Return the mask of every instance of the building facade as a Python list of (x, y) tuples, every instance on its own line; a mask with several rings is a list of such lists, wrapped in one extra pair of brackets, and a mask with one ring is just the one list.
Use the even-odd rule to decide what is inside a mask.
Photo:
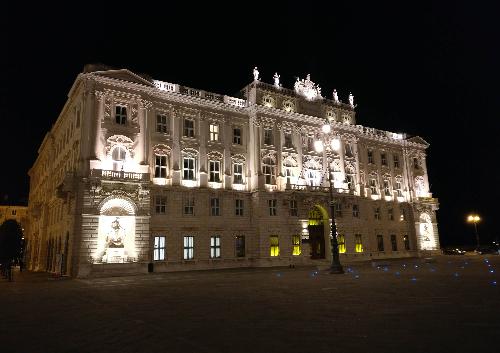
[[(333, 195), (341, 261), (414, 256), (439, 249), (436, 213), (438, 202), (430, 192), (425, 158), (428, 145), (421, 137), (409, 137), (356, 124), (354, 98), (350, 94), (348, 103), (340, 102), (335, 90), (330, 100), (322, 97), (320, 88), (308, 77), (297, 81), (293, 89), (283, 88), (276, 73), (273, 85), (262, 82), (255, 68), (253, 81), (241, 90), (237, 98), (147, 78), (124, 69), (116, 70), (87, 66), (73, 84), (62, 112), (40, 146), (37, 159), (30, 171), (29, 226), (27, 237), (27, 261), (31, 270), (55, 271), (82, 277), (102, 274), (301, 264), (325, 265), (331, 262), (330, 199)], [(318, 145), (319, 139), (334, 141), (330, 146)], [(326, 123), (331, 128), (328, 133), (321, 129)]]
[(0, 205), (0, 225), (6, 221), (12, 219), (19, 223), (23, 229), (26, 227), (27, 221), (27, 212), (28, 208), (27, 206), (9, 205)]

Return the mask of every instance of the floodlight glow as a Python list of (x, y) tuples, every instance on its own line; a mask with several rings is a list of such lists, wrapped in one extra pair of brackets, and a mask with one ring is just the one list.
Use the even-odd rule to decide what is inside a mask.
[(327, 134), (330, 133), (331, 129), (331, 126), (328, 124), (326, 124), (322, 126), (322, 129), (323, 133)]
[(337, 151), (340, 149), (340, 140), (336, 138), (334, 139), (332, 139), (330, 143), (332, 150)]
[(322, 141), (316, 140), (318, 141), (314, 141), (314, 147), (317, 152), (322, 152), (324, 147)]

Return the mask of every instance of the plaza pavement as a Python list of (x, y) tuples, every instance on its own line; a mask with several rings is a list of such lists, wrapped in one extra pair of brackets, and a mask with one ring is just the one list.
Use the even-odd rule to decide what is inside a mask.
[(92, 279), (50, 279), (49, 273), (16, 273), (14, 282), (0, 281), (0, 352), (198, 352), (202, 353), (249, 352), (304, 352), (308, 353), (337, 352), (500, 352), (500, 298), (499, 277), (500, 256), (438, 256), (433, 263), (415, 259), (391, 261), (388, 266), (374, 267), (369, 263), (346, 266), (346, 275), (332, 275), (314, 268), (246, 269), (168, 273)]

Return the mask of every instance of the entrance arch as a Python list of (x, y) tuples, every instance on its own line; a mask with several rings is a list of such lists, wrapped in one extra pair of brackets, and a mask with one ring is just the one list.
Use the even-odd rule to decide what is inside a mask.
[(324, 208), (319, 205), (315, 205), (308, 213), (308, 226), (309, 240), (311, 252), (311, 259), (326, 259), (325, 249), (326, 251), (326, 238), (329, 238), (325, 234), (325, 226), (329, 225), (329, 221), (328, 214)]

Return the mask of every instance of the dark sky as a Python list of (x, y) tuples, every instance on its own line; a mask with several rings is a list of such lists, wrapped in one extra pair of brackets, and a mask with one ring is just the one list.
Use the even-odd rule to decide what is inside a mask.
[(1, 140), (4, 165), (0, 182), (0, 197), (10, 203), (24, 202), (28, 194), (28, 170), (36, 158), (38, 147), (61, 111), (72, 83), (85, 64), (100, 62), (111, 66), (148, 74), (157, 79), (230, 95), (250, 82), (253, 67), (258, 66), (264, 81), (271, 82), (275, 71), (279, 72), (284, 86), (291, 88), (296, 76), (304, 77), (308, 73), (321, 86), (325, 97), (335, 88), (344, 102), (350, 90), (355, 95), (358, 124), (421, 136), (431, 144), (428, 150), (428, 167), (432, 193), (441, 201), (438, 217), (441, 240), (444, 245), (474, 242), (473, 228), (465, 223), (466, 213), (475, 210), (484, 218), (478, 230), (482, 239), (500, 237), (500, 218), (494, 205), (500, 195), (498, 135), (500, 131), (499, 96), (500, 61), (498, 8), (476, 1), (419, 1), (412, 4), (406, 1), (357, 3), (353, 1), (316, 3), (312, 1), (293, 2), (233, 2), (223, 5), (211, 0), (201, 3), (164, 1), (164, 7), (140, 1), (129, 6), (124, 0), (113, 5), (86, 2), (64, 3), (40, 2), (31, 4), (9, 1), (0, 13), (2, 40), (2, 76), (0, 112), (3, 125)]

